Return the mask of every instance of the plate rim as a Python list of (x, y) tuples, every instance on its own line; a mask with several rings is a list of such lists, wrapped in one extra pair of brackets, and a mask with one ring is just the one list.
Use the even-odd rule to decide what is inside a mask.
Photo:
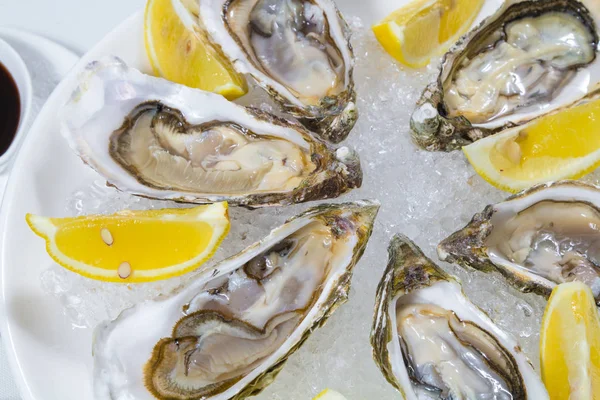
[(14, 194), (19, 174), (15, 172), (23, 166), (28, 149), (32, 146), (36, 136), (35, 132), (42, 132), (41, 124), (47, 119), (48, 110), (74, 81), (82, 68), (90, 62), (101, 49), (114, 42), (119, 38), (121, 32), (131, 27), (143, 12), (143, 8), (131, 14), (109, 32), (83, 55), (79, 59), (67, 74), (54, 89), (43, 105), (30, 127), (15, 158), (0, 207), (0, 225), (1, 229), (0, 238), (0, 333), (12, 375), (23, 400), (41, 400), (34, 396), (30, 384), (36, 378), (31, 376), (25, 376), (21, 363), (21, 359), (17, 353), (11, 329), (11, 322), (7, 317), (7, 303), (9, 299), (6, 294), (5, 286), (7, 282), (5, 278), (6, 272), (10, 266), (5, 251), (8, 240), (8, 231), (7, 227), (8, 217), (16, 201)]

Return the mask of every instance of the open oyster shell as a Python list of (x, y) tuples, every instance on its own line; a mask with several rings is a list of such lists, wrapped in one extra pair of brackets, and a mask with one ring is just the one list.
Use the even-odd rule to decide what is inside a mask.
[(218, 95), (187, 87), (146, 75), (128, 67), (120, 60), (112, 58), (88, 66), (71, 98), (61, 112), (62, 131), (72, 147), (85, 162), (107, 179), (108, 183), (123, 191), (152, 198), (198, 203), (222, 201), (249, 206), (280, 205), (335, 197), (362, 184), (362, 173), (358, 156), (345, 147), (334, 150), (313, 136), (299, 124), (256, 109), (239, 106)]
[(401, 235), (396, 235), (389, 245), (389, 262), (377, 290), (374, 320), (371, 338), (374, 360), (387, 380), (408, 400), (427, 399), (521, 399), (541, 400), (549, 398), (543, 383), (515, 340), (501, 329), (480, 309), (470, 302), (463, 292), (460, 283), (429, 260), (413, 242)]
[(574, 181), (562, 181), (554, 183), (536, 186), (509, 198), (503, 202), (488, 206), (480, 213), (476, 214), (468, 225), (441, 242), (438, 247), (438, 253), (441, 260), (453, 262), (487, 272), (500, 271), (512, 285), (526, 292), (530, 291), (548, 297), (556, 284), (569, 281), (580, 281), (589, 285), (600, 306), (600, 191), (597, 187)]
[(342, 141), (348, 134), (357, 120), (353, 74), (354, 60), (349, 38), (349, 30), (334, 2), (329, 0), (202, 0), (199, 4), (199, 14), (201, 25), (208, 31), (208, 38), (216, 44), (229, 59), (238, 72), (249, 75), (279, 103), (286, 112), (294, 116), (309, 129), (319, 134), (322, 138), (335, 143)]
[(412, 136), (419, 145), (428, 150), (453, 150), (509, 127), (521, 124), (541, 115), (568, 106), (595, 89), (600, 79), (600, 61), (597, 56), (598, 46), (598, 28), (600, 20), (600, 6), (591, 0), (508, 0), (494, 15), (483, 21), (481, 25), (464, 36), (445, 56), (437, 79), (425, 89), (411, 118)]
[(94, 385), (97, 398), (114, 400), (137, 399), (242, 399), (258, 393), (274, 379), (288, 358), (308, 337), (313, 330), (321, 326), (336, 308), (347, 300), (353, 268), (362, 255), (370, 235), (379, 206), (371, 202), (361, 202), (318, 206), (292, 219), (259, 242), (218, 265), (168, 297), (146, 302), (124, 311), (117, 319), (99, 326), (95, 332), (94, 353)]

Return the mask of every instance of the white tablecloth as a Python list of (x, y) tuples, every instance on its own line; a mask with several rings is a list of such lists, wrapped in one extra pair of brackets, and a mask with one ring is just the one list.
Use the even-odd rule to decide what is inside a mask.
[(6, 352), (4, 346), (0, 346), (0, 400), (16, 400), (20, 399), (17, 387), (13, 379), (11, 371), (6, 356)]

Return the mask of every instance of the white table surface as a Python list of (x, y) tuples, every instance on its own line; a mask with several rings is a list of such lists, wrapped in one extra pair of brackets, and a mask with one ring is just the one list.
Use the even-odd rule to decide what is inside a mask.
[[(0, 0), (0, 26), (7, 26), (25, 29), (49, 38), (80, 54), (84, 53), (133, 12), (144, 7), (147, 0)], [(354, 15), (360, 15), (364, 23), (371, 23), (381, 18), (410, 0), (367, 0), (368, 7), (357, 1), (335, 0), (343, 12)]]
[(0, 0), (0, 26), (5, 26), (23, 29), (39, 34), (55, 41), (80, 54), (84, 53), (129, 15), (143, 7), (146, 1), (141, 0), (5, 0)]

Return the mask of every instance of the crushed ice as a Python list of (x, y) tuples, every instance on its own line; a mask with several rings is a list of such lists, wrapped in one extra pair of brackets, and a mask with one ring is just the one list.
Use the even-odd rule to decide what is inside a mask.
[[(340, 199), (346, 201), (366, 198), (379, 200), (382, 205), (369, 246), (355, 270), (349, 302), (335, 313), (324, 328), (315, 331), (305, 345), (291, 357), (277, 379), (256, 399), (295, 400), (309, 399), (325, 388), (330, 387), (342, 392), (350, 399), (395, 399), (399, 396), (384, 379), (372, 360), (369, 339), (376, 285), (387, 262), (387, 244), (395, 233), (402, 232), (413, 240), (436, 262), (435, 247), (439, 241), (465, 225), (475, 213), (483, 210), (485, 205), (503, 200), (507, 194), (493, 188), (476, 175), (460, 151), (447, 154), (419, 151), (409, 138), (409, 119), (415, 103), (423, 88), (436, 75), (437, 63), (419, 71), (404, 70), (383, 52), (368, 28), (363, 26), (359, 18), (351, 18), (350, 22), (354, 32), (353, 43), (357, 60), (355, 73), (360, 119), (345, 145), (356, 148), (360, 153), (364, 174), (363, 187)], [(193, 273), (166, 281), (139, 285), (123, 285), (97, 282), (79, 276), (54, 265), (42, 274), (42, 283), (46, 292), (58, 298), (75, 327), (92, 327), (102, 320), (116, 317), (121, 310), (135, 303), (170, 291), (194, 277)], [(535, 295), (522, 294), (507, 286), (501, 276), (469, 271), (447, 264), (441, 265), (462, 280), (466, 293), (504, 329), (515, 336), (536, 367), (539, 363), (538, 356), (539, 329), (545, 300)], [(272, 229), (311, 205), (298, 205), (284, 208), (271, 208), (253, 211), (231, 207), (231, 232), (213, 258), (213, 263), (234, 254), (263, 237)], [(142, 209), (180, 206), (175, 204), (133, 197), (105, 186), (103, 182), (97, 181), (75, 193), (67, 201), (67, 209), (73, 216), (94, 213), (112, 213), (121, 209)], [(587, 182), (599, 183), (598, 174), (586, 177)]]

